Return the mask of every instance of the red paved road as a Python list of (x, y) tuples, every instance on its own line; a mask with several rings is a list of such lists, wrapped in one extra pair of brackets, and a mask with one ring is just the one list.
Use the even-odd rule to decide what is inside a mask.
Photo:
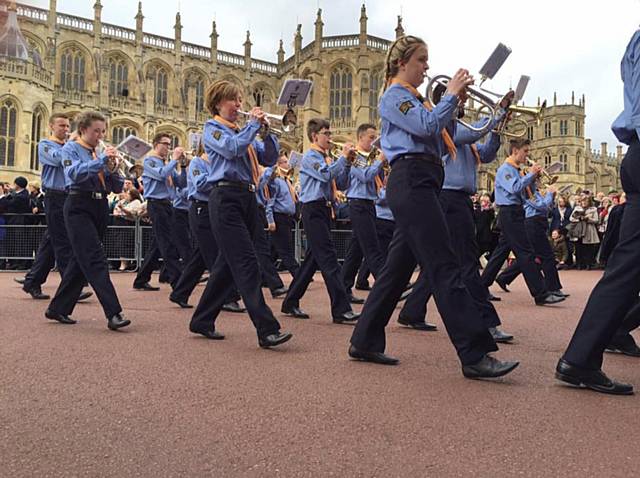
[[(399, 328), (394, 321), (388, 331), (389, 352), (401, 358), (402, 365), (392, 368), (348, 361), (345, 350), (352, 327), (330, 324), (327, 312), (328, 298), (318, 275), (302, 305), (313, 315), (310, 321), (282, 318), (283, 327), (296, 335), (292, 341), (278, 350), (259, 350), (251, 323), (245, 315), (223, 314), (218, 327), (228, 336), (224, 342), (210, 342), (187, 333), (189, 314), (168, 302), (166, 285), (161, 292), (133, 292), (131, 274), (113, 276), (132, 326), (122, 333), (108, 332), (95, 299), (75, 310), (78, 325), (64, 326), (45, 320), (42, 314), (46, 304), (29, 299), (12, 280), (13, 274), (0, 274), (2, 313), (0, 324), (0, 475), (8, 477), (61, 476), (365, 476), (506, 476), (634, 476), (637, 471), (639, 397), (610, 397), (558, 385), (553, 378), (553, 368), (570, 336), (591, 288), (600, 274), (596, 272), (563, 272), (562, 279), (572, 297), (559, 307), (534, 307), (520, 279), (511, 294), (495, 293), (505, 299), (497, 305), (507, 330), (517, 335), (517, 344), (502, 347), (499, 357), (521, 359), (521, 367), (497, 384), (463, 379), (453, 349), (443, 331), (420, 333)], [(640, 387), (640, 360), (621, 356), (607, 356), (605, 370)], [(58, 278), (54, 276), (43, 290), (52, 294)], [(442, 326), (435, 312), (429, 318)], [(268, 299), (277, 308), (280, 302)]]

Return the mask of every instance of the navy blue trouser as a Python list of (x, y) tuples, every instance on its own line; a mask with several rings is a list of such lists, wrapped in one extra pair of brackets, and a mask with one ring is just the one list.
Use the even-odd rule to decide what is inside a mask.
[(481, 275), (481, 282), (487, 289), (492, 285), (500, 271), (501, 268), (511, 252), (511, 247), (504, 232), (501, 232), (499, 236), (498, 243), (490, 255), (488, 263), (485, 266)]
[[(191, 257), (187, 262), (179, 279), (171, 294), (172, 299), (187, 302), (205, 270), (211, 271), (219, 254), (219, 249), (215, 238), (211, 230), (211, 222), (209, 216), (208, 202), (197, 201), (192, 203), (189, 212), (189, 221), (191, 232), (196, 240), (196, 247), (193, 251)], [(225, 303), (239, 300), (239, 295), (235, 287)]]
[(254, 192), (250, 191), (247, 184), (246, 190), (235, 187), (214, 187), (209, 198), (209, 214), (211, 229), (218, 245), (220, 252), (210, 273), (206, 287), (191, 319), (190, 328), (193, 331), (215, 330), (215, 322), (223, 306), (237, 284), (242, 299), (259, 337), (265, 337), (280, 330), (280, 325), (265, 301), (261, 288), (260, 269), (254, 243), (254, 236), (258, 219), (257, 202)]
[[(481, 283), (479, 274), (478, 247), (475, 231), (472, 200), (466, 192), (445, 189), (440, 192), (439, 199), (445, 218), (450, 235), (453, 249), (457, 252), (457, 256), (461, 270), (462, 279), (482, 317), (486, 327), (497, 327), (501, 323), (495, 307), (488, 299), (488, 289)], [(432, 288), (425, 270), (422, 270), (418, 279), (399, 315), (413, 322), (423, 322), (426, 315), (427, 303), (432, 294)]]
[(115, 289), (109, 277), (109, 267), (102, 243), (107, 228), (109, 211), (107, 199), (93, 199), (86, 196), (70, 195), (64, 203), (64, 218), (69, 240), (73, 253), (65, 270), (61, 282), (48, 308), (55, 312), (64, 315), (70, 315), (73, 311), (86, 279), (95, 292), (104, 311), (105, 317), (109, 318), (122, 311)]
[(376, 215), (374, 202), (371, 200), (349, 199), (349, 215), (351, 222), (353, 237), (347, 252), (343, 266), (343, 278), (346, 289), (350, 291), (353, 286), (357, 273), (362, 264), (363, 258), (365, 259), (368, 267), (374, 278), (378, 275), (384, 264), (384, 257), (381, 246), (378, 239), (376, 228)]
[(386, 345), (385, 328), (417, 263), (425, 270), (431, 283), (437, 306), (451, 340), (463, 365), (475, 364), (490, 352), (498, 349), (462, 279), (461, 271), (438, 196), (444, 176), (443, 166), (429, 162), (424, 158), (399, 158), (394, 163), (387, 184), (387, 197), (396, 222), (396, 227), (386, 262), (367, 299), (350, 341), (357, 348), (365, 351), (384, 352)]
[(49, 229), (47, 228), (41, 240), (32, 266), (25, 276), (25, 280), (23, 284), (23, 290), (27, 291), (31, 291), (32, 289), (39, 288), (45, 283), (49, 273), (55, 264), (55, 256), (53, 247), (50, 236)]
[(336, 317), (352, 310), (342, 279), (342, 274), (334, 245), (331, 238), (331, 208), (326, 205), (325, 201), (313, 201), (302, 205), (302, 218), (307, 240), (307, 247), (305, 251), (305, 258), (297, 274), (291, 284), (282, 306), (283, 310), (293, 307), (299, 307), (300, 301), (306, 291), (315, 272), (320, 268), (330, 299), (332, 317)]
[(259, 205), (257, 213), (258, 216), (255, 225), (256, 229), (254, 233), (255, 248), (260, 266), (261, 277), (263, 281), (272, 292), (278, 289), (284, 288), (284, 284), (281, 279), (271, 257), (271, 252), (268, 233), (265, 231), (266, 221), (265, 209)]
[(161, 201), (151, 199), (147, 201), (148, 207), (148, 213), (151, 219), (155, 242), (156, 247), (152, 247), (145, 257), (140, 270), (134, 280), (134, 287), (139, 287), (150, 281), (153, 272), (157, 265), (159, 256), (163, 259), (163, 264), (166, 271), (168, 282), (174, 287), (181, 274), (181, 270), (178, 252), (173, 241), (172, 227), (173, 219), (173, 208), (170, 201)]
[[(395, 226), (395, 222), (391, 220), (376, 218), (376, 231), (382, 254), (383, 254), (383, 262), (386, 262), (388, 254), (389, 245), (393, 236)], [(367, 285), (370, 272), (366, 259), (365, 259), (361, 265), (356, 278), (356, 286), (360, 285)]]
[(295, 258), (294, 249), (292, 238), (292, 231), (295, 227), (295, 217), (285, 214), (273, 212), (276, 227), (275, 231), (271, 232), (271, 239), (278, 255), (282, 261), (283, 266), (290, 272), (294, 278), (300, 266)]
[(193, 252), (189, 220), (189, 210), (176, 208), (174, 206), (173, 211), (173, 221), (172, 226), (173, 242), (177, 250), (182, 263), (183, 267), (192, 256)]
[[(526, 218), (524, 224), (527, 237), (533, 249), (536, 256), (541, 262), (540, 266), (544, 277), (545, 288), (549, 291), (554, 291), (562, 289), (556, 265), (555, 257), (547, 235), (548, 225), (547, 218), (540, 216), (534, 216), (536, 217)], [(508, 285), (513, 282), (521, 272), (521, 268), (516, 260), (499, 275), (500, 281)]]
[(619, 241), (607, 261), (605, 273), (593, 290), (572, 338), (564, 355), (564, 359), (571, 364), (585, 369), (596, 370), (601, 369), (604, 350), (619, 329), (628, 321), (629, 330), (640, 323), (639, 312), (637, 306), (640, 289), (640, 143), (637, 138), (629, 147), (621, 165), (620, 171), (622, 184), (627, 200), (620, 230)]

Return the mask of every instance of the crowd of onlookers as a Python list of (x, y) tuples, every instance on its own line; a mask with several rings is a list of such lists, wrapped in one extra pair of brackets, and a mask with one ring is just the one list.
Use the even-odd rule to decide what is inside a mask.
[[(625, 196), (614, 191), (606, 195), (602, 192), (594, 194), (588, 190), (569, 196), (557, 195), (553, 209), (549, 212), (549, 238), (559, 269), (572, 269), (587, 270), (603, 268), (617, 240), (621, 216), (624, 210)], [(500, 231), (495, 207), (489, 194), (479, 194), (472, 197), (476, 216), (477, 239), (481, 258), (486, 258), (497, 245)]]

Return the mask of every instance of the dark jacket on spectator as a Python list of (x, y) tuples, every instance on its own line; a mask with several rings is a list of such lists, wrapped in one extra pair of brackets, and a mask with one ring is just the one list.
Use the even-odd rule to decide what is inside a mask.
[[(0, 199), (0, 213), (7, 214), (30, 214), (32, 213), (30, 201), (30, 196), (27, 190), (25, 189), (18, 193), (12, 192), (11, 194)], [(8, 225), (21, 225), (25, 224), (26, 216), (7, 216), (6, 221)]]
[(570, 223), (569, 219), (573, 210), (571, 206), (567, 205), (565, 210), (564, 217), (561, 216), (560, 211), (557, 205), (553, 209), (551, 213), (550, 231), (556, 230), (560, 230), (563, 235), (566, 235), (566, 226)]
[(568, 256), (568, 250), (565, 237), (560, 235), (559, 238), (555, 240), (550, 237), (550, 243), (554, 254), (555, 260), (559, 263), (566, 263)]

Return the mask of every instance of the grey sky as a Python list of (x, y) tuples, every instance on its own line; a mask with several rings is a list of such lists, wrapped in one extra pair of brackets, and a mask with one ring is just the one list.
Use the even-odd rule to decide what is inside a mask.
[[(539, 95), (552, 103), (554, 90), (558, 95), (558, 104), (570, 102), (572, 90), (579, 96), (586, 94), (586, 133), (597, 149), (602, 141), (609, 142), (609, 151), (615, 150), (616, 141), (610, 130), (610, 124), (623, 107), (619, 63), (628, 41), (640, 23), (640, 0), (613, 0), (609, 2), (569, 0), (506, 1), (488, 0), (481, 2), (462, 0), (455, 2), (367, 0), (368, 33), (389, 39), (393, 38), (397, 15), (402, 13), (405, 32), (423, 37), (429, 44), (431, 73), (451, 73), (458, 67), (466, 67), (475, 74), (498, 42), (507, 44), (513, 52), (495, 79), (485, 84), (491, 90), (504, 91), (524, 73), (532, 77), (525, 98), (526, 104), (535, 104)], [(180, 7), (183, 29), (183, 41), (209, 46), (212, 19), (216, 19), (219, 36), (219, 49), (242, 54), (246, 30), (251, 30), (252, 56), (275, 62), (279, 39), (283, 38), (287, 57), (291, 54), (293, 38), (297, 23), (302, 23), (303, 46), (313, 39), (315, 15), (318, 7), (323, 8), (324, 35), (358, 33), (361, 2), (353, 0), (245, 0), (241, 1), (145, 0), (143, 4), (145, 32), (172, 37), (175, 14)], [(135, 28), (136, 0), (102, 0), (104, 22)], [(58, 0), (58, 11), (91, 18), (94, 0)], [(48, 0), (31, 0), (23, 2), (48, 9)]]

